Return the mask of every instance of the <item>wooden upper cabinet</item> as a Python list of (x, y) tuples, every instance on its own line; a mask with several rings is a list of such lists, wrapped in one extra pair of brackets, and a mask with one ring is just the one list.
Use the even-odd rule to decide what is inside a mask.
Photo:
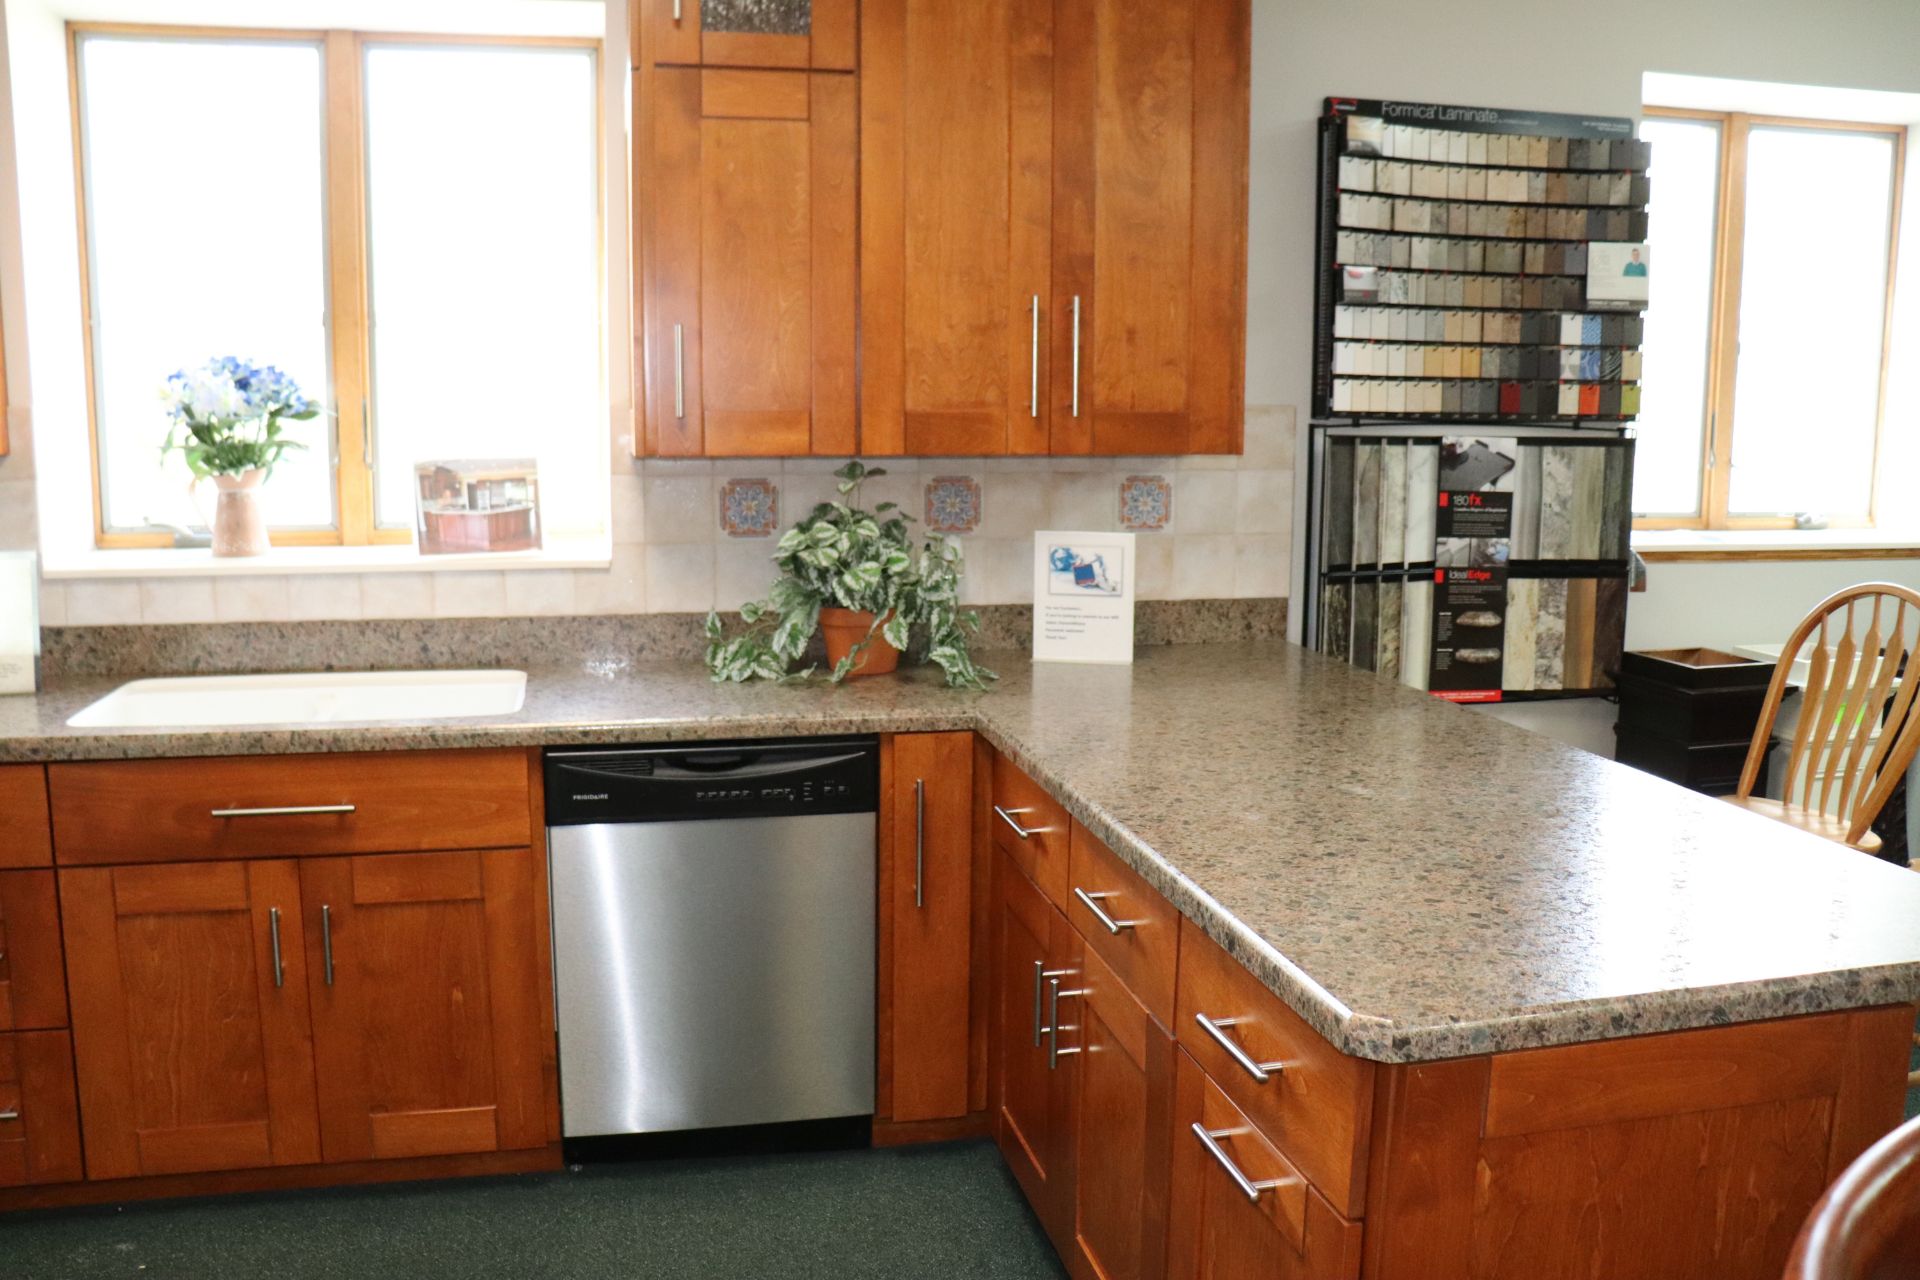
[(636, 99), (636, 179), (642, 284), (639, 340), (644, 410), (640, 452), (657, 456), (780, 456), (852, 453), (856, 447), (855, 328), (856, 89), (852, 76), (791, 71), (642, 67)]
[(61, 908), (70, 975), (72, 1024), (88, 1178), (98, 1179), (315, 1162), (320, 1150), (298, 873), (292, 861), (229, 862), (72, 869), (60, 872)]
[(530, 849), (310, 860), (300, 866), (307, 968), (311, 982), (323, 1149), (328, 1162), (507, 1150), (543, 1145), (547, 1134), (542, 1069), (541, 958), (548, 943), (540, 883), (545, 862)]
[(1244, 396), (1250, 0), (1057, 0), (1054, 19), (1053, 304), (1052, 451), (1056, 453), (1139, 454), (1230, 453), (1241, 450)]
[(861, 11), (860, 161), (861, 165), (861, 450), (868, 453), (927, 455), (1045, 454), (1048, 449), (1048, 334), (1055, 318), (1051, 308), (1052, 11), (1047, 4), (1013, 0), (866, 0)]
[(631, 16), (634, 44), (634, 65), (677, 65), (851, 71), (856, 57), (855, 0), (632, 0)]

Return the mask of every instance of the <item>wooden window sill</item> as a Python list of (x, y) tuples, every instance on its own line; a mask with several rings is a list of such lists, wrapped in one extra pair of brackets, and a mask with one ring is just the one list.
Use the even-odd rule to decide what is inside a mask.
[(1893, 532), (1868, 529), (1836, 529), (1828, 530), (1731, 530), (1721, 531), (1679, 530), (1635, 531), (1631, 547), (1648, 563), (1677, 562), (1753, 561), (1862, 560), (1920, 558), (1920, 533), (1909, 531)]
[(494, 571), (607, 568), (611, 561), (611, 543), (605, 536), (579, 539), (549, 539), (547, 546), (537, 551), (422, 556), (412, 545), (280, 547), (261, 557), (216, 559), (208, 549), (147, 548), (43, 550), (42, 575), (49, 580), (358, 573)]

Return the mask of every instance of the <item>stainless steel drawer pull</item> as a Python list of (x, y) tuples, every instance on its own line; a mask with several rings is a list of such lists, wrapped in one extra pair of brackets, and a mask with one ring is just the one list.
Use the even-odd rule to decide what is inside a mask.
[(274, 972), (274, 983), (277, 989), (284, 986), (284, 972), (280, 923), (281, 919), (281, 912), (279, 908), (270, 908), (270, 931), (272, 960)]
[(1278, 1061), (1262, 1063), (1256, 1063), (1239, 1044), (1225, 1033), (1223, 1028), (1237, 1025), (1243, 1020), (1235, 1018), (1213, 1020), (1203, 1013), (1195, 1013), (1195, 1021), (1231, 1058), (1259, 1083), (1267, 1083), (1273, 1076), (1282, 1072), (1286, 1064)]
[(685, 415), (684, 386), (684, 365), (683, 326), (675, 323), (673, 330), (675, 370), (674, 377), (674, 413), (676, 419), (683, 419)]
[(1031, 312), (1030, 395), (1030, 417), (1038, 418), (1038, 375), (1040, 320), (1040, 299), (1036, 294), (1031, 296), (1030, 308)]
[(1062, 990), (1059, 975), (1048, 978), (1049, 993), (1048, 1024), (1045, 1029), (1048, 1036), (1048, 1070), (1056, 1070), (1058, 1057), (1075, 1055), (1081, 1051), (1078, 1047), (1060, 1048), (1058, 1041), (1059, 1033), (1062, 1029), (1059, 1018), (1059, 999), (1087, 995), (1086, 989)]
[(1107, 892), (1091, 894), (1076, 886), (1073, 890), (1074, 895), (1092, 912), (1109, 933), (1115, 935), (1135, 927), (1138, 922), (1117, 920), (1112, 917), (1099, 905), (1100, 901), (1116, 897), (1115, 893)]
[(1043, 984), (1046, 979), (1066, 976), (1072, 971), (1066, 970), (1047, 970), (1043, 961), (1034, 961), (1033, 966), (1034, 971), (1033, 984), (1033, 1015), (1032, 1022), (1034, 1047), (1040, 1046), (1045, 1028), (1042, 1017), (1043, 1007)]
[(1072, 344), (1072, 416), (1077, 419), (1080, 415), (1081, 330), (1081, 298), (1076, 294), (1073, 299)]
[(350, 814), (356, 811), (357, 805), (343, 804), (214, 809), (209, 811), (211, 817), (222, 819), (254, 817), (305, 815)]
[(331, 933), (331, 918), (330, 905), (323, 904), (321, 910), (321, 919), (325, 985), (330, 986), (334, 985), (334, 960)]
[(1010, 812), (997, 804), (993, 806), (995, 812), (1014, 832), (1022, 840), (1030, 839), (1033, 835), (1044, 832), (1045, 828), (1026, 828), (1015, 818), (1014, 813), (1026, 813), (1026, 809)]
[(682, 14), (683, 0), (673, 0), (673, 22), (677, 24), (682, 20)]
[(924, 846), (925, 824), (925, 795), (923, 779), (916, 779), (914, 783), (916, 831), (915, 858), (915, 908), (924, 907)]
[(11, 1109), (0, 1110), (0, 1122), (6, 1122), (15, 1121), (20, 1119), (20, 1111), (16, 1108)]
[(1289, 1184), (1290, 1179), (1251, 1180), (1243, 1173), (1219, 1144), (1219, 1139), (1232, 1137), (1247, 1132), (1243, 1129), (1208, 1130), (1201, 1123), (1193, 1123), (1190, 1129), (1250, 1201), (1257, 1201), (1263, 1192)]

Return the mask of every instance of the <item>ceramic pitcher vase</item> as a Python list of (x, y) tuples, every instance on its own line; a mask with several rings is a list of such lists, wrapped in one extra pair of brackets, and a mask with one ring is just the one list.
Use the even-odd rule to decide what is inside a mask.
[(267, 473), (262, 469), (253, 469), (237, 475), (215, 475), (213, 479), (218, 491), (212, 531), (212, 554), (217, 557), (248, 557), (266, 554), (271, 548), (259, 491)]

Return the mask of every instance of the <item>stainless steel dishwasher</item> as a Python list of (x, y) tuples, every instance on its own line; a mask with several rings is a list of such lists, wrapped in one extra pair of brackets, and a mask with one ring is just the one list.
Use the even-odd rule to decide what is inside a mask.
[(869, 738), (548, 751), (545, 764), (564, 1135), (570, 1139), (871, 1115), (874, 1103), (877, 743)]

